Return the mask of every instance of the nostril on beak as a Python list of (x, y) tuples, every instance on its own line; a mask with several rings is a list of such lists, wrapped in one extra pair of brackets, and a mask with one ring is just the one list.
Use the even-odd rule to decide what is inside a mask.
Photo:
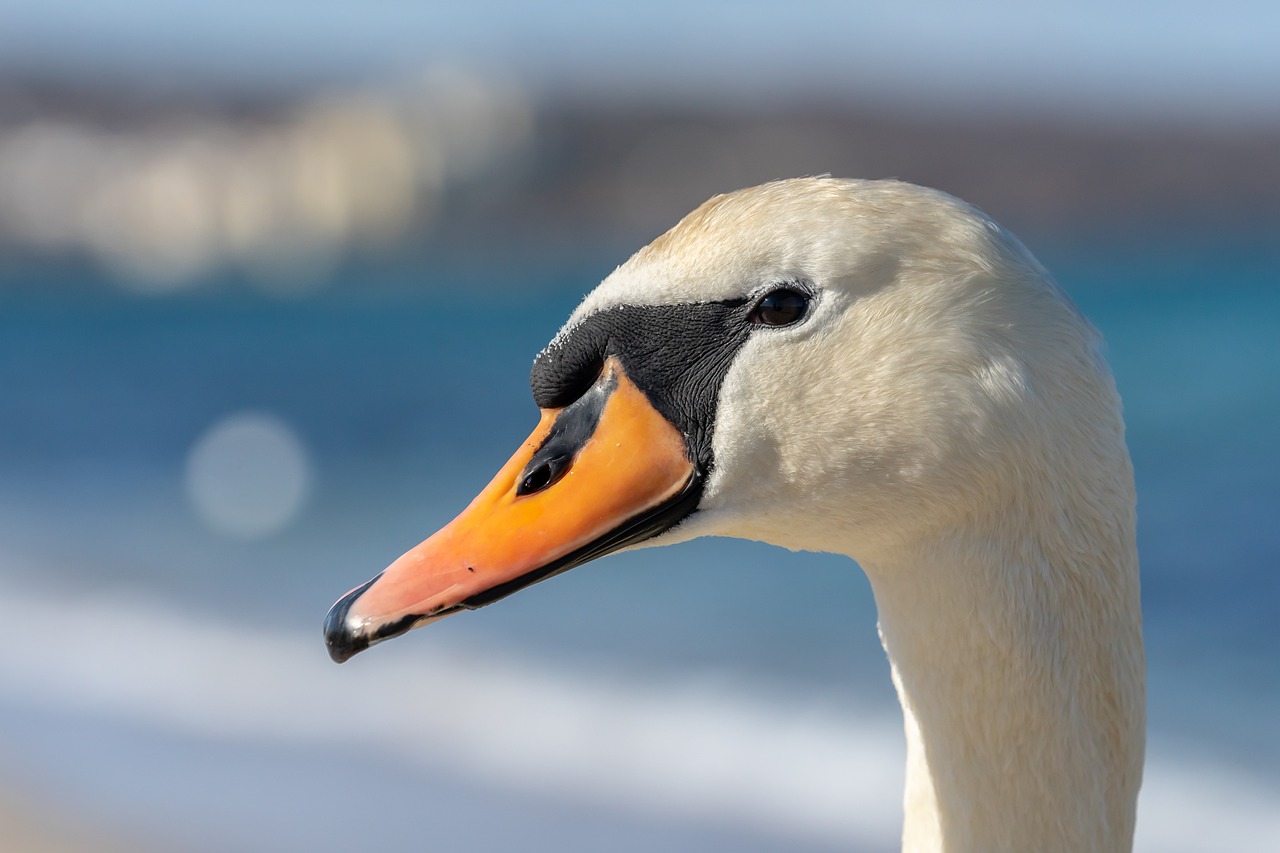
[(571, 466), (573, 457), (569, 455), (556, 455), (542, 461), (534, 467), (527, 471), (517, 490), (517, 495), (522, 496), (534, 494), (547, 488), (562, 478)]
[(578, 455), (590, 441), (599, 425), (604, 409), (618, 385), (618, 374), (610, 368), (595, 384), (557, 414), (552, 427), (541, 445), (528, 461), (515, 492), (517, 497), (533, 495), (545, 490), (556, 483), (569, 471)]

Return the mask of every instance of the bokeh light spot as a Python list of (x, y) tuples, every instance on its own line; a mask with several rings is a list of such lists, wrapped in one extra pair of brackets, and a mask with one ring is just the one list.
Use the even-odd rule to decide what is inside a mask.
[(276, 416), (257, 412), (241, 412), (227, 416), (210, 427), (194, 444), (187, 457), (185, 483), (188, 497), (200, 518), (212, 529), (226, 536), (243, 539), (262, 538), (283, 529), (299, 514), (312, 481), (311, 465), (304, 447), (294, 431)]

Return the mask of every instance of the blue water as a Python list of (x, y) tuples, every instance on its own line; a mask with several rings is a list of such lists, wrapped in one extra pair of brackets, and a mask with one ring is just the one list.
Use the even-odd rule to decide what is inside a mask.
[[(886, 849), (897, 832), (900, 734), (868, 585), (848, 560), (720, 539), (612, 557), (533, 588), (495, 607), (443, 621), (339, 668), (326, 662), (318, 625), (330, 602), (450, 519), (487, 480), (537, 421), (526, 383), (530, 360), (610, 263), (542, 264), (488, 258), (436, 263), (407, 258), (347, 265), (324, 290), (289, 301), (264, 295), (232, 275), (164, 299), (128, 296), (91, 267), (12, 263), (0, 270), (0, 599), (14, 637), (0, 680), (0, 777), (15, 778), (82, 813), (177, 849), (341, 849), (366, 842), (419, 845), (425, 823), (464, 849), (599, 850), (601, 837), (628, 837), (638, 849), (771, 850)], [(1193, 820), (1278, 828), (1241, 790), (1266, 799), (1280, 792), (1280, 524), (1280, 247), (1247, 237), (1155, 236), (1052, 246), (1040, 256), (1104, 334), (1125, 405), (1138, 486), (1151, 704), (1150, 820), (1175, 828), (1184, 799), (1205, 811)], [(183, 486), (192, 444), (217, 420), (241, 411), (269, 412), (293, 430), (310, 458), (312, 486), (298, 517), (276, 534), (252, 542), (226, 538), (202, 522)], [(845, 825), (837, 806), (765, 797), (805, 761), (865, 803)], [(567, 737), (561, 752), (539, 753), (571, 715), (570, 733), (613, 724), (616, 697), (656, 697), (653, 711), (595, 739)], [(746, 767), (716, 775), (719, 729), (760, 735)], [(866, 755), (864, 771), (827, 767), (824, 744)], [(484, 695), (513, 703), (498, 735), (471, 718), (493, 711)], [(1213, 849), (1222, 833), (1177, 830), (1178, 849)], [(584, 739), (595, 752), (558, 761)], [(411, 681), (420, 714), (401, 708)], [(679, 764), (705, 744), (706, 761)], [(1146, 849), (1168, 849), (1168, 830)]]

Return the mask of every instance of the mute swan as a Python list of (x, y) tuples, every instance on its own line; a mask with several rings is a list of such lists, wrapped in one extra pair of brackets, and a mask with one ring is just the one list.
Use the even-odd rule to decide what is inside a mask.
[(1144, 675), (1133, 483), (1117, 395), (1095, 332), (1016, 239), (973, 208), (939, 192), (901, 183), (812, 178), (782, 181), (712, 198), (609, 275), (583, 302), (535, 362), (530, 383), (543, 417), (526, 443), (460, 517), (334, 605), (324, 626), (330, 654), (339, 663), (372, 644), (460, 610), (480, 607), (545, 578), (624, 547), (673, 543), (705, 535), (744, 537), (794, 549), (838, 552), (856, 559), (871, 580), (882, 638), (904, 714), (907, 746), (903, 849), (915, 851), (1117, 851), (1130, 849), (1144, 752)]

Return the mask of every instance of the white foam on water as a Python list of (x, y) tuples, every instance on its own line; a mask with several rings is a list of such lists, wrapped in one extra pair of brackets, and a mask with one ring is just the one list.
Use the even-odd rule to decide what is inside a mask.
[(26, 637), (22, 653), (0, 659), (0, 693), (208, 737), (361, 746), (436, 770), (455, 770), (473, 778), (655, 816), (686, 817), (824, 841), (882, 844), (898, 836), (902, 740), (899, 722), (889, 718), (850, 720), (847, 713), (800, 700), (785, 703), (692, 684), (645, 684), (419, 644), (412, 655), (392, 655), (381, 649), (338, 668), (328, 660), (320, 638), (242, 629), (183, 613), (162, 603), (131, 597), (70, 600), (11, 588), (0, 591), (9, 635)]
[(1149, 751), (1139, 808), (1135, 849), (1155, 853), (1208, 853), (1212, 851), (1280, 851), (1280, 784), (1275, 777), (1267, 780), (1230, 766), (1203, 759), (1191, 760), (1167, 752)]
[[(0, 594), (8, 636), (26, 638), (20, 653), (0, 657), (0, 693), (62, 708), (116, 716), (201, 737), (363, 747), (428, 768), (658, 817), (692, 818), (847, 845), (892, 847), (899, 832), (903, 753), (900, 721), (798, 695), (694, 683), (639, 681), (421, 644), (409, 656), (374, 652), (340, 668), (327, 661), (319, 638), (244, 629), (187, 614), (162, 603), (131, 596), (79, 600), (11, 587)], [(1262, 849), (1280, 838), (1280, 785), (1226, 765), (1165, 752), (1151, 754), (1140, 809), (1138, 850), (1159, 851)]]

